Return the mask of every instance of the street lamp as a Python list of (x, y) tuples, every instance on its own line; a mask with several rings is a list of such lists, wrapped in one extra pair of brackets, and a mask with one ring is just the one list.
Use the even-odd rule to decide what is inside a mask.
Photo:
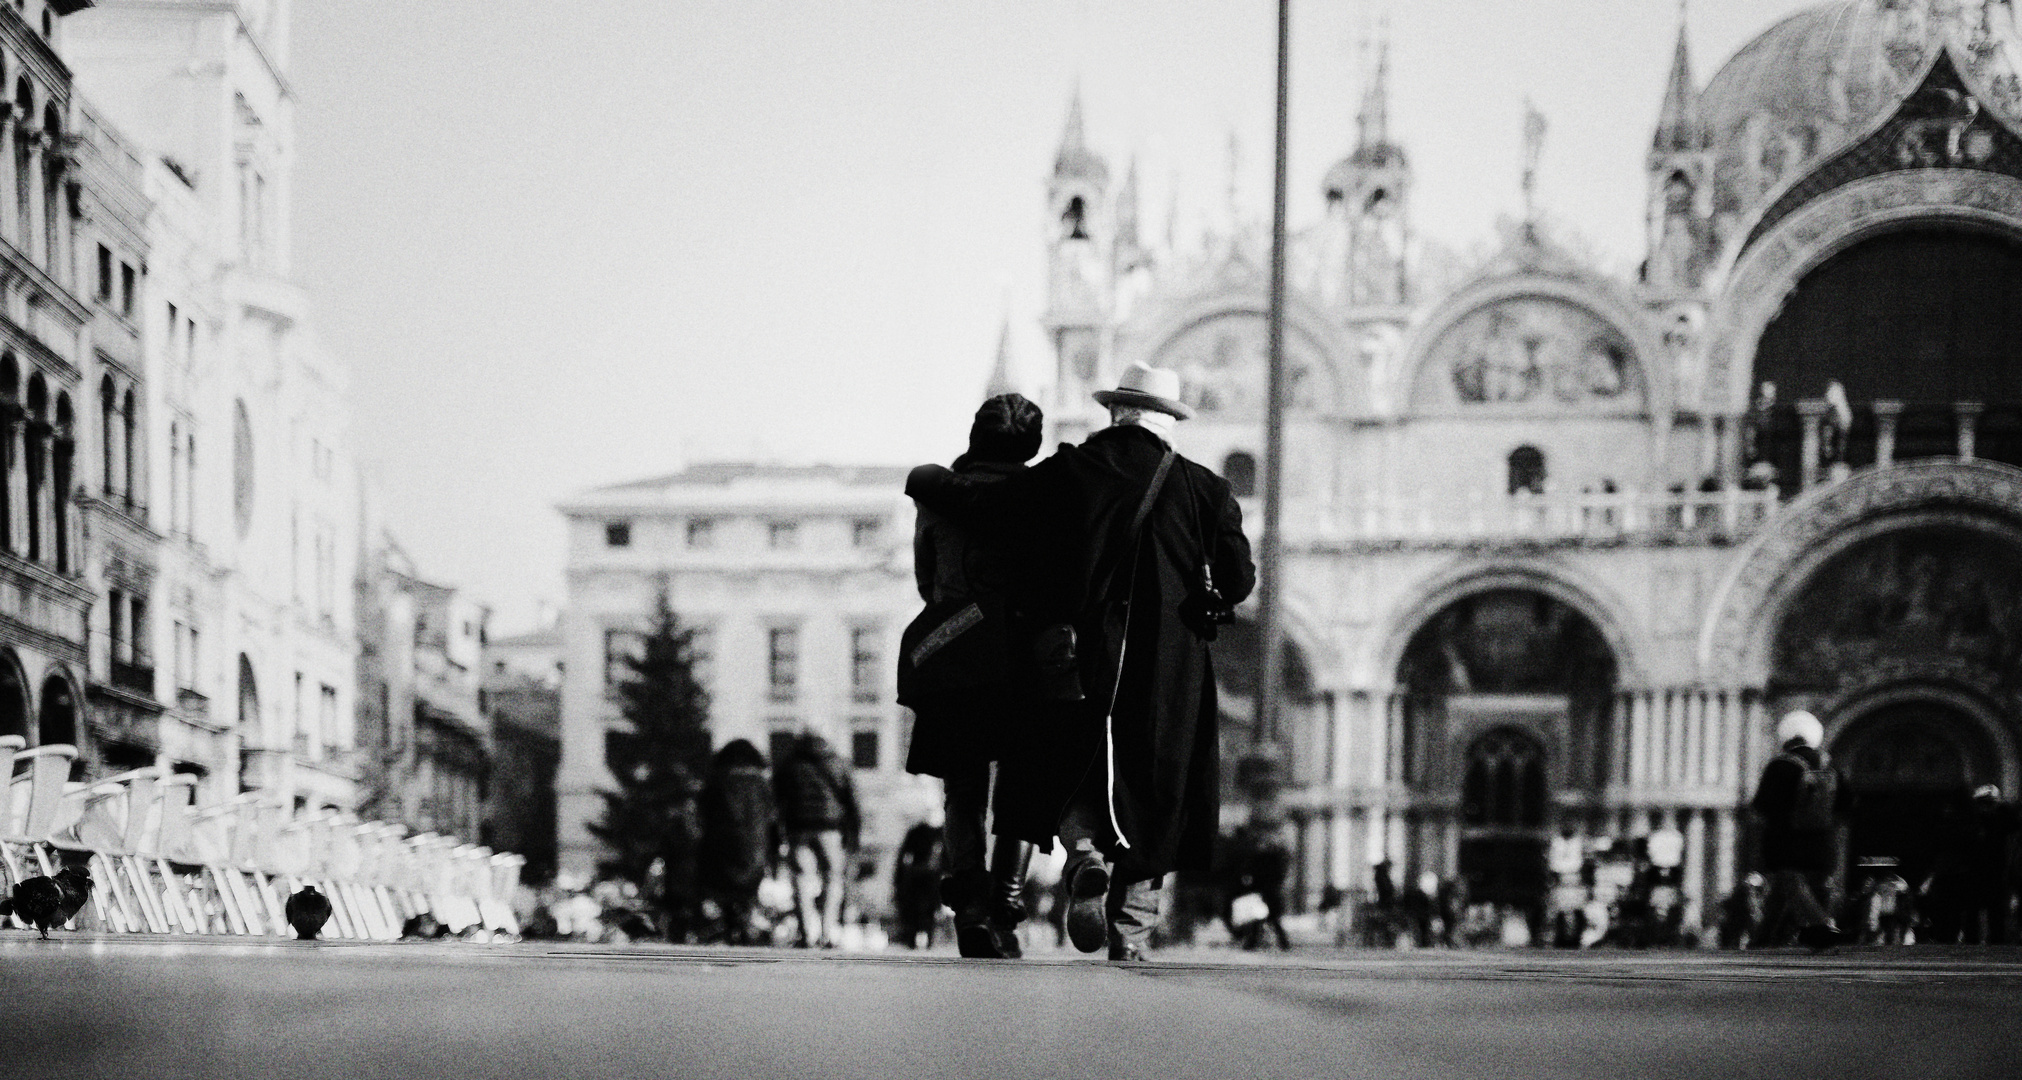
[(1278, 0), (1276, 91), (1275, 160), (1268, 314), (1267, 380), (1261, 542), (1257, 557), (1259, 575), (1257, 592), (1260, 651), (1252, 750), (1241, 771), (1256, 803), (1273, 799), (1280, 779), (1282, 753), (1276, 742), (1280, 676), (1283, 662), (1278, 597), (1281, 548), (1280, 532), (1285, 382), (1284, 342), (1289, 44), (1289, 0)]

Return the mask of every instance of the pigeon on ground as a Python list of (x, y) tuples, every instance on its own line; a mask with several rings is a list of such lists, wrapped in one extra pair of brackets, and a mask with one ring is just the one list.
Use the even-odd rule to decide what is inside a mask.
[(10, 900), (0, 904), (0, 917), (16, 915), (39, 931), (42, 938), (47, 940), (49, 928), (66, 923), (80, 911), (89, 896), (93, 883), (87, 868), (69, 865), (52, 877), (36, 877), (23, 880), (15, 885)]
[(307, 885), (289, 897), (284, 907), (284, 915), (301, 940), (316, 940), (324, 926), (332, 916), (332, 906), (329, 898), (311, 885)]

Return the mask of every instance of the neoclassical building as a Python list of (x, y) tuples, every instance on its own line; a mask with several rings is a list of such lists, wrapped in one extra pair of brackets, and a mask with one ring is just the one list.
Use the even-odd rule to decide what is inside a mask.
[[(1894, 855), (1916, 874), (1955, 805), (1974, 784), (2022, 782), (2022, 84), (2022, 43), (2008, 4), (1835, 0), (1775, 24), (1699, 85), (1681, 33), (1648, 144), (1648, 260), (1631, 281), (1600, 274), (1527, 226), (1460, 279), (1413, 238), (1411, 156), (1387, 122), (1386, 71), (1371, 82), (1348, 153), (1321, 178), (1326, 215), (1293, 236), (1285, 501), (1286, 703), (1279, 730), (1262, 734), (1282, 760), (1304, 891), (1368, 885), (1373, 862), (1467, 878), (1477, 896), (1527, 903), (1543, 890), (1545, 841), (1560, 830), (1629, 837), (1670, 825), (1685, 835), (1689, 895), (1697, 906), (1729, 888), (1750, 857), (1746, 801), (1781, 710), (1811, 707), (1863, 797), (1849, 855)], [(1180, 371), (1199, 418), (1179, 428), (1179, 447), (1253, 495), (1261, 459), (1267, 262), (1263, 237), (1227, 236), (1203, 253), (1162, 250), (1139, 227), (1134, 169), (1119, 182), (1086, 141), (1077, 100), (1048, 185), (1050, 302), (1045, 321), (1057, 359), (1048, 412), (1065, 439), (1103, 422), (1089, 395), (1135, 359)], [(1253, 744), (1254, 629), (1219, 648), (1228, 761)]]

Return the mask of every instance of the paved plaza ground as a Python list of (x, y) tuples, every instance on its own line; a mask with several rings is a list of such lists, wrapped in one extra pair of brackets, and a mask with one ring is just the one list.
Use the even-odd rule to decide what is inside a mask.
[(1057, 955), (1024, 962), (972, 962), (941, 955), (848, 955), (649, 946), (271, 943), (58, 934), (51, 942), (0, 931), (0, 1077), (422, 1077), (945, 1078), (1523, 1077), (2022, 1078), (2022, 951), (1930, 948), (1848, 949), (1816, 958), (1801, 953), (1301, 952), (1272, 956), (1216, 950), (1164, 954), (1152, 964), (1113, 965)]

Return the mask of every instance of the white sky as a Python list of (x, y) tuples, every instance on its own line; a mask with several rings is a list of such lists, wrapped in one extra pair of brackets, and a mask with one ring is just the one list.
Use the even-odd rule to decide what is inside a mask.
[[(427, 574), (495, 604), (500, 632), (531, 625), (537, 600), (560, 601), (564, 546), (554, 501), (583, 488), (673, 471), (687, 461), (721, 457), (912, 463), (958, 452), (1008, 310), (1019, 369), (1031, 380), (1051, 369), (1036, 321), (1043, 294), (1044, 187), (1072, 86), (1080, 79), (1090, 139), (1118, 177), (1136, 155), (1148, 230), (1161, 233), (1176, 186), (1181, 239), (1226, 220), (1232, 131), (1240, 212), (1268, 218), (1275, 6), (1268, 0), (656, 0), (641, 2), (296, 0), (293, 80), (298, 99), (296, 266), (318, 304), (321, 336), (355, 371), (356, 446), (391, 526)], [(1491, 240), (1497, 217), (1517, 210), (1522, 102), (1527, 95), (1549, 118), (1539, 202), (1619, 271), (1641, 259), (1644, 159), (1677, 29), (1675, 0), (1294, 0), (1291, 190), (1294, 228), (1319, 215), (1319, 177), (1351, 145), (1364, 71), (1358, 44), (1377, 15), (1390, 15), (1392, 129), (1415, 167), (1414, 223), (1421, 233), (1464, 250)], [(1690, 17), (1695, 76), (1702, 86), (1728, 54), (1802, 3), (1791, 0), (1694, 0)]]

